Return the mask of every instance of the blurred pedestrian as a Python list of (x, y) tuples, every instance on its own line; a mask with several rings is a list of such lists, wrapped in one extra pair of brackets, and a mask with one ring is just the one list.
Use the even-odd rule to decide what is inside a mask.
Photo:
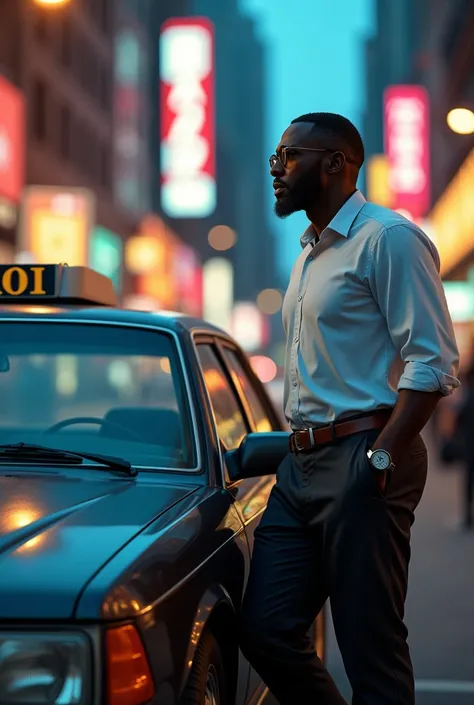
[(456, 430), (460, 440), (461, 458), (463, 469), (463, 476), (462, 497), (463, 507), (462, 526), (468, 529), (472, 529), (474, 521), (474, 364), (466, 373), (463, 388), (463, 401), (457, 417)]
[(241, 646), (244, 654), (282, 705), (337, 705), (345, 702), (308, 640), (308, 630), (329, 597), (336, 635), (353, 692), (353, 705), (414, 705), (414, 682), (404, 617), (410, 553), (410, 531), (426, 480), (427, 452), (420, 434), (442, 395), (448, 395), (457, 387), (458, 351), (439, 273), (439, 256), (433, 243), (418, 226), (394, 212), (367, 202), (355, 185), (364, 159), (364, 147), (357, 129), (343, 116), (315, 112), (298, 118), (287, 128), (270, 162), (278, 216), (283, 218), (303, 209), (311, 223), (301, 238), (302, 251), (293, 268), (283, 307), (283, 321), (286, 334), (285, 413), (293, 431), (288, 455), (278, 469), (276, 483), (255, 536), (253, 559), (241, 615)]

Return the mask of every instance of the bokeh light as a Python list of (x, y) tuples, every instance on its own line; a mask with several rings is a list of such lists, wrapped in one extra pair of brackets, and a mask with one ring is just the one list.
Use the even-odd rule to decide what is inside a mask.
[(155, 236), (137, 235), (127, 239), (125, 250), (125, 263), (128, 270), (131, 274), (138, 275), (142, 275), (151, 272), (158, 267), (164, 256), (164, 245)]
[(208, 237), (209, 245), (214, 249), (220, 251), (225, 251), (232, 248), (236, 244), (237, 238), (236, 232), (230, 227), (223, 225), (214, 226), (209, 232)]
[(257, 298), (257, 304), (260, 310), (264, 313), (270, 315), (277, 313), (281, 309), (283, 300), (282, 295), (277, 289), (264, 289), (259, 294)]
[(474, 113), (472, 110), (464, 108), (455, 108), (448, 113), (447, 120), (448, 125), (452, 131), (459, 134), (468, 135), (474, 133)]
[(271, 358), (261, 355), (251, 356), (250, 361), (252, 367), (262, 383), (268, 383), (275, 379), (277, 372), (277, 366)]
[(68, 4), (71, 0), (33, 0), (34, 3), (41, 6), (55, 6), (64, 5)]

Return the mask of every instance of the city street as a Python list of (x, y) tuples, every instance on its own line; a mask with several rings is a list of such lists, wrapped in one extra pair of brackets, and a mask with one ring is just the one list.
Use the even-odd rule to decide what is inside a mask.
[[(474, 533), (468, 534), (456, 530), (459, 502), (459, 469), (442, 469), (431, 451), (431, 464), (428, 482), (413, 531), (413, 549), (409, 593), (407, 604), (407, 623), (417, 685), (417, 705), (473, 705), (474, 695)], [(333, 633), (329, 633), (328, 667), (348, 702), (350, 702), (350, 692)], [(275, 705), (275, 700), (268, 698), (265, 705)]]

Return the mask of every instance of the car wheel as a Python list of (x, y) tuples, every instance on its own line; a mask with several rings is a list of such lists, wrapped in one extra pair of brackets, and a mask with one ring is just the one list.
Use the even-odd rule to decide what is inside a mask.
[(225, 676), (222, 656), (217, 641), (211, 632), (205, 632), (202, 637), (197, 648), (189, 678), (181, 701), (182, 705), (227, 705), (227, 700), (225, 686)]

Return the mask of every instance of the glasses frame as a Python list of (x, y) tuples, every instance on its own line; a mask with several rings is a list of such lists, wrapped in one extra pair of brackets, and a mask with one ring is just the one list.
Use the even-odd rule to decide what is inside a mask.
[(356, 162), (347, 158), (346, 154), (340, 150), (336, 150), (329, 148), (294, 147), (290, 145), (282, 145), (279, 150), (279, 154), (275, 153), (269, 157), (269, 163), (272, 170), (278, 161), (285, 168), (288, 160), (287, 153), (288, 150), (293, 150), (296, 152), (304, 151), (315, 152), (326, 152), (339, 153), (343, 155), (345, 162), (356, 164)]

